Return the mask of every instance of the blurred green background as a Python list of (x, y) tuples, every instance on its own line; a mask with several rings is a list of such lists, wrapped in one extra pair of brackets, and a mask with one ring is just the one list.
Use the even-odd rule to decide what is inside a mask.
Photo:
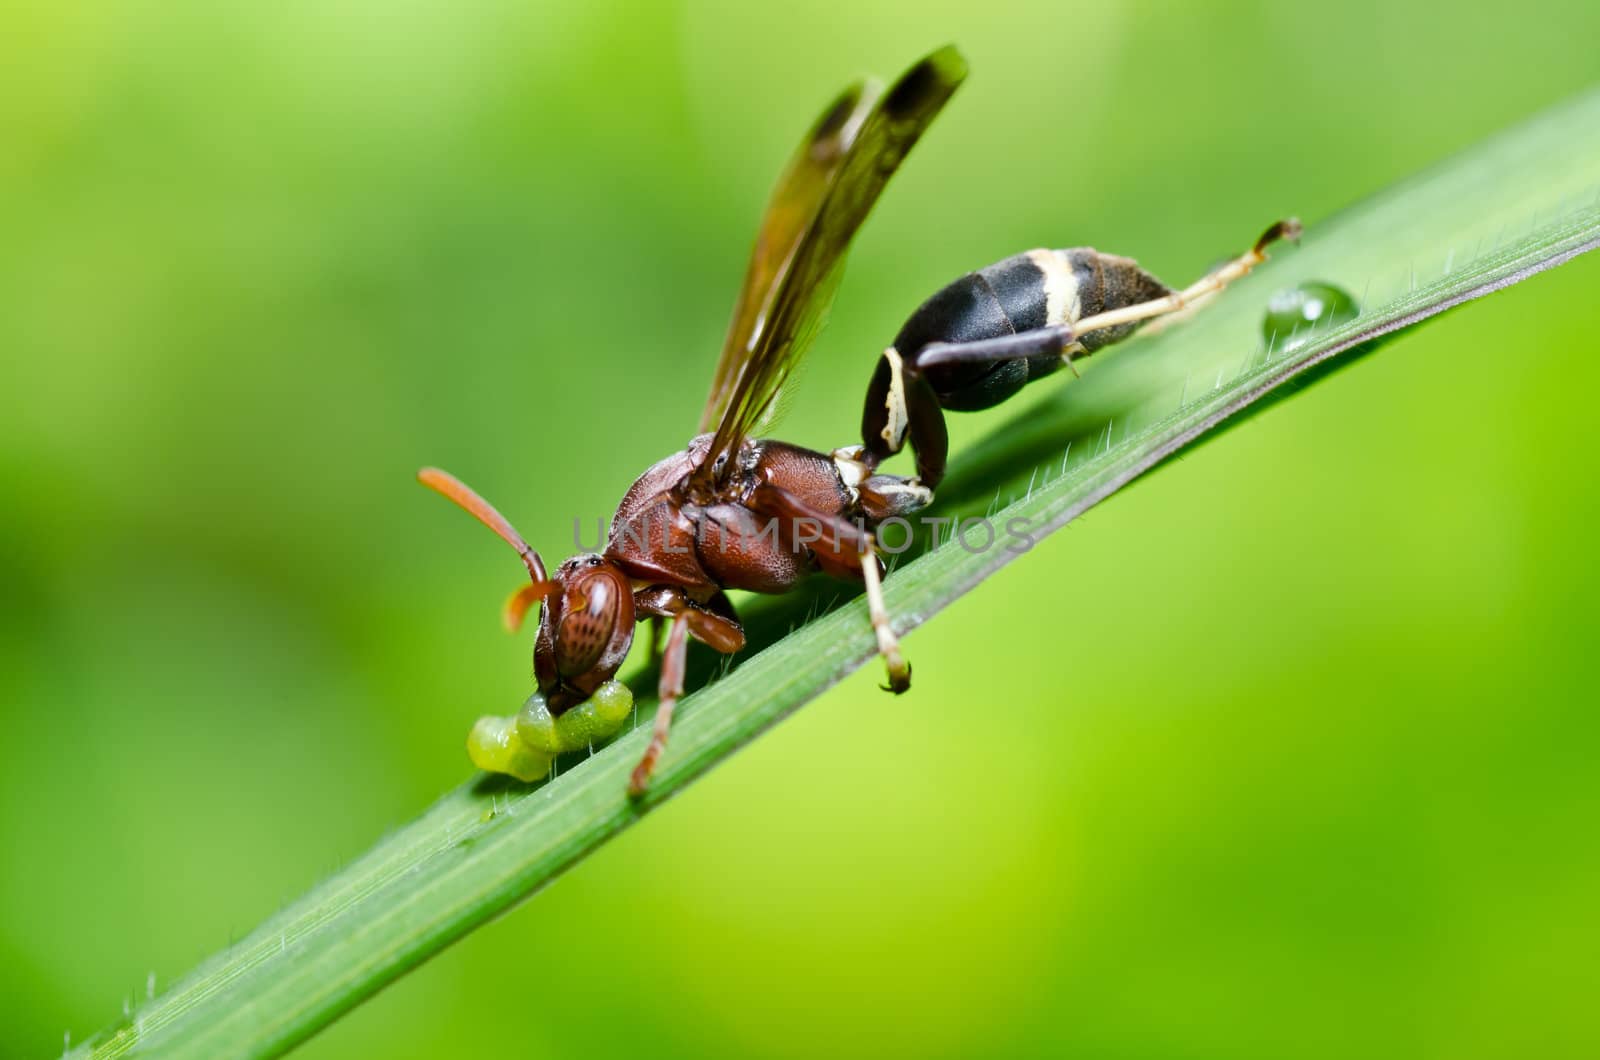
[[(502, 548), (411, 482), (421, 463), (450, 467), (497, 501), (546, 554), (568, 551), (573, 517), (606, 514), (635, 474), (691, 434), (759, 210), (778, 166), (821, 102), (863, 69), (892, 73), (932, 45), (958, 41), (974, 73), (869, 223), (782, 434), (822, 448), (851, 441), (872, 358), (919, 300), (953, 275), (1032, 245), (1097, 244), (1184, 281), (1283, 212), (1317, 219), (1592, 83), (1600, 8), (1590, 3), (1318, 5), (795, 0), (775, 10), (741, 3), (24, 3), (0, 9), (0, 766), (0, 1054), (45, 1055), (106, 1025), (153, 980), (161, 988), (464, 778), (470, 720), (516, 707), (529, 687), (527, 644), (498, 632), (495, 609), (519, 572)], [(895, 701), (862, 671), (519, 910), (446, 952), (308, 1044), (305, 1056), (589, 1055), (902, 1056), (1595, 1056), (1597, 892), (1596, 444), (1600, 257), (1591, 257), (1449, 316), (1157, 474), (1034, 551), (908, 640), (920, 688)], [(1003, 710), (1026, 740), (974, 747), (966, 719)], [(960, 420), (956, 450), (1006, 415)]]

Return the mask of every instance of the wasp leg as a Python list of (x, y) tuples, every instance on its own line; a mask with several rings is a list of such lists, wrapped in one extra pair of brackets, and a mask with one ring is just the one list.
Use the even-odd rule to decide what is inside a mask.
[[(873, 535), (844, 518), (815, 509), (798, 497), (770, 483), (761, 483), (752, 491), (748, 503), (753, 509), (788, 520), (792, 525), (795, 544), (811, 546), (820, 566), (829, 573), (839, 577), (859, 575), (864, 581), (879, 654), (883, 658), (888, 676), (887, 690), (900, 694), (910, 688), (911, 667), (904, 659), (889, 618), (882, 591), (880, 564)], [(802, 538), (800, 530), (808, 524), (817, 532), (815, 537)], [(818, 544), (831, 547), (819, 550)]]
[(892, 518), (903, 518), (931, 505), (934, 497), (933, 491), (914, 478), (883, 474), (877, 474), (869, 477), (857, 487), (859, 508), (871, 524), (878, 526)]
[(905, 358), (892, 346), (884, 350), (869, 386), (862, 419), (862, 460), (870, 470), (899, 452), (909, 441), (916, 455), (918, 481), (931, 489), (936, 488), (944, 474), (948, 450), (948, 436), (939, 399), (931, 384), (917, 369), (915, 358)]
[(787, 542), (795, 549), (808, 548), (823, 571), (837, 577), (852, 578), (859, 575), (859, 556), (872, 548), (872, 536), (862, 527), (840, 515), (817, 509), (794, 494), (769, 482), (761, 482), (752, 490), (746, 504), (752, 510), (779, 520)]
[(674, 617), (669, 629), (658, 688), (659, 703), (653, 724), (651, 739), (643, 756), (631, 774), (628, 790), (630, 797), (638, 798), (646, 792), (652, 774), (665, 748), (677, 699), (682, 693), (687, 643), (688, 613), (682, 611)]
[[(655, 767), (665, 748), (677, 699), (682, 695), (688, 634), (724, 654), (731, 654), (742, 649), (745, 642), (744, 634), (725, 595), (718, 591), (706, 604), (695, 603), (681, 588), (658, 586), (635, 593), (635, 604), (639, 613), (650, 616), (655, 627), (663, 616), (671, 618), (665, 650), (661, 657), (661, 670), (658, 691), (659, 702), (649, 745), (630, 777), (629, 794), (636, 798), (644, 794)], [(652, 634), (652, 648), (658, 639)]]
[(1226, 286), (1248, 274), (1252, 269), (1266, 260), (1266, 247), (1282, 239), (1297, 240), (1303, 230), (1298, 219), (1291, 218), (1275, 223), (1264, 232), (1249, 251), (1215, 269), (1188, 287), (1158, 299), (1086, 317), (1075, 324), (1074, 329), (1078, 335), (1101, 329), (1137, 322), (1182, 311), (1201, 299), (1221, 292)]
[(742, 626), (726, 595), (718, 590), (702, 603), (681, 588), (674, 586), (655, 586), (638, 591), (634, 596), (636, 612), (658, 624), (660, 619), (670, 619), (682, 615), (687, 618), (689, 634), (722, 654), (732, 654), (744, 648), (745, 640)]
[(1081, 347), (1074, 348), (1081, 329), (1066, 325), (1056, 325), (1043, 328), (1010, 334), (995, 338), (959, 343), (930, 343), (919, 351), (915, 359), (919, 369), (966, 362), (990, 362), (1025, 359), (1051, 354), (1059, 354), (1069, 357), (1074, 353), (1081, 352)]
[(900, 652), (898, 638), (893, 631), (884, 599), (879, 570), (880, 559), (870, 549), (860, 554), (861, 570), (865, 584), (871, 621), (877, 641), (878, 651), (886, 666), (889, 683), (885, 688), (897, 695), (909, 690), (912, 670)]

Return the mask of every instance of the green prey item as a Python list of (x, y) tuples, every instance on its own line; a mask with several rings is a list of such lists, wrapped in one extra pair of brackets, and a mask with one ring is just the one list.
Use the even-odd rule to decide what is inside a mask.
[(548, 776), (553, 761), (559, 754), (592, 748), (608, 740), (619, 732), (633, 710), (633, 697), (628, 687), (613, 679), (601, 685), (590, 699), (557, 717), (552, 715), (542, 694), (532, 694), (518, 714), (511, 716), (483, 716), (475, 724), (466, 742), (469, 756), (476, 767), (485, 771), (506, 774), (528, 783)]

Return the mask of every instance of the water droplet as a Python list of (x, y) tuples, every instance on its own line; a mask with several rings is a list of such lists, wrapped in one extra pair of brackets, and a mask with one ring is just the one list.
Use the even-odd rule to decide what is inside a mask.
[(1275, 354), (1298, 348), (1309, 341), (1315, 329), (1328, 329), (1355, 319), (1359, 314), (1359, 308), (1354, 298), (1345, 290), (1327, 283), (1308, 282), (1277, 292), (1269, 300), (1262, 327), (1264, 337)]

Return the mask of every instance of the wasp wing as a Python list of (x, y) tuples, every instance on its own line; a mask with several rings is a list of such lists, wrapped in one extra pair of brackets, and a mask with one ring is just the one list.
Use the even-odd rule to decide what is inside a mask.
[(867, 85), (852, 86), (820, 119), (782, 177), (768, 208), (713, 383), (701, 429), (716, 432), (695, 474), (704, 483), (726, 466), (726, 460), (762, 419), (808, 343), (829, 304), (849, 243), (899, 164), (966, 76), (966, 62), (954, 47), (944, 47), (915, 64), (884, 94)]
[(792, 264), (799, 244), (815, 217), (867, 115), (883, 92), (880, 82), (865, 79), (848, 87), (820, 116), (785, 167), (769, 199), (734, 310), (700, 424), (701, 432), (711, 431), (722, 418), (741, 371), (757, 347), (781, 278)]

